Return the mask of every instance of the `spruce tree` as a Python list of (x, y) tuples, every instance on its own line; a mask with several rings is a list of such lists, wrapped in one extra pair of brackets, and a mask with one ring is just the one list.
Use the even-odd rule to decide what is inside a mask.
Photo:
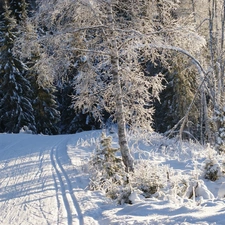
[(37, 129), (37, 132), (50, 135), (57, 134), (59, 133), (59, 129), (58, 124), (60, 118), (60, 114), (57, 108), (57, 104), (55, 94), (55, 90), (53, 86), (49, 87), (38, 87), (36, 84), (35, 95), (36, 93), (36, 98), (35, 98), (33, 103), (33, 107), (35, 111), (35, 117)]
[(13, 52), (13, 48), (17, 33), (16, 25), (16, 21), (11, 12), (6, 2), (5, 4), (3, 16), (1, 26), (0, 37), (0, 75), (1, 79), (0, 88), (2, 93), (0, 101), (0, 126), (2, 132), (11, 132), (18, 133), (22, 127), (26, 126), (35, 133), (36, 129), (34, 117), (33, 110), (30, 97), (32, 94), (31, 87), (29, 81), (25, 78), (24, 74), (27, 69), (26, 65), (22, 62), (15, 56)]
[[(91, 112), (85, 113), (81, 112), (77, 112), (71, 107), (72, 103), (72, 99), (73, 100), (71, 96), (75, 95), (75, 91), (73, 85), (73, 83), (74, 77), (78, 75), (78, 71), (76, 70), (79, 68), (74, 67), (74, 62), (73, 65), (69, 68), (67, 72), (67, 76), (65, 77), (63, 82), (59, 82), (58, 87), (58, 97), (60, 116), (61, 114), (60, 125), (61, 133), (65, 134), (68, 133), (74, 133), (79, 132), (85, 130), (90, 130), (100, 128), (100, 122), (95, 120), (92, 115)], [(75, 66), (79, 60), (76, 59), (71, 62), (76, 61)], [(79, 67), (79, 65), (76, 66)]]
[(24, 17), (26, 17), (27, 12), (26, 8), (27, 10), (27, 4), (25, 0), (9, 0), (10, 9), (12, 12), (12, 14), (15, 18), (18, 24)]
[[(51, 70), (46, 67), (47, 63), (43, 66), (41, 66), (42, 55), (44, 54), (41, 50), (40, 45), (34, 45), (30, 44), (28, 47), (25, 43), (25, 40), (32, 40), (37, 38), (37, 34), (32, 22), (28, 20), (28, 13), (29, 15), (28, 5), (25, 0), (20, 0), (21, 4), (19, 4), (22, 10), (17, 9), (19, 21), (18, 28), (19, 38), (15, 44), (14, 50), (18, 53), (19, 51), (19, 56), (26, 64), (28, 68), (26, 72), (25, 76), (30, 83), (32, 91), (31, 99), (31, 103), (34, 110), (34, 116), (36, 127), (36, 132), (50, 135), (59, 133), (59, 129), (58, 124), (60, 117), (58, 109), (58, 105), (56, 101), (56, 90), (54, 82), (46, 82), (48, 76), (52, 76), (52, 74), (47, 74)], [(11, 1), (11, 4), (14, 3), (13, 6), (17, 6), (16, 1)]]
[(46, 84), (40, 84), (38, 79), (41, 72), (43, 72), (38, 69), (37, 63), (41, 58), (41, 56), (39, 52), (33, 52), (32, 56), (29, 61), (28, 63), (29, 71), (27, 75), (27, 76), (30, 81), (33, 92), (33, 96), (32, 103), (34, 110), (34, 115), (36, 124), (37, 132), (37, 133), (41, 133), (50, 135), (59, 133), (59, 127), (60, 114), (58, 110), (58, 105), (56, 99), (56, 88), (54, 88), (54, 85), (50, 83)]

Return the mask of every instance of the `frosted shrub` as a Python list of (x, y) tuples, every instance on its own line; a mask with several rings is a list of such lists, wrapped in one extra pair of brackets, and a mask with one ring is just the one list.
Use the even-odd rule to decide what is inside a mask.
[(223, 177), (224, 171), (221, 160), (223, 158), (220, 154), (219, 156), (215, 150), (213, 150), (209, 145), (207, 148), (209, 153), (208, 157), (204, 162), (204, 178), (208, 179), (212, 181), (215, 181), (218, 180), (222, 175)]
[(155, 193), (167, 183), (167, 166), (161, 166), (151, 163), (148, 161), (144, 160), (140, 160), (135, 166), (135, 170), (130, 179), (132, 181), (130, 181), (133, 187), (138, 189), (143, 192), (142, 196), (146, 197), (150, 197), (153, 194)]
[(211, 180), (211, 181), (215, 181), (219, 179), (219, 177), (221, 177), (223, 175), (224, 171), (223, 171), (221, 166), (217, 160), (213, 159), (208, 159), (206, 160), (205, 161), (205, 178)]

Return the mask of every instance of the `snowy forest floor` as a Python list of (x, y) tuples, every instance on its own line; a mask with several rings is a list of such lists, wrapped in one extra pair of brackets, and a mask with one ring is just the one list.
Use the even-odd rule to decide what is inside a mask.
[[(184, 142), (182, 146), (174, 140), (168, 140), (157, 134), (152, 135), (147, 143), (129, 135), (129, 142), (131, 146), (133, 156), (137, 159), (146, 160), (154, 164), (168, 166), (172, 178), (180, 180), (184, 178), (198, 182), (197, 195), (190, 199), (184, 196), (179, 198), (175, 189), (166, 190), (162, 197), (143, 198), (136, 196), (133, 200), (133, 204), (119, 205), (105, 196), (102, 191), (92, 191), (88, 190), (89, 174), (87, 163), (101, 135), (101, 131), (91, 131), (70, 135), (59, 135), (55, 136), (35, 135), (22, 133), (18, 134), (0, 134), (0, 225), (7, 225), (126, 225), (134, 225), (145, 224), (154, 225), (158, 224), (167, 225), (188, 225), (192, 224), (207, 225), (220, 225), (225, 224), (225, 204), (224, 200), (225, 188), (225, 180), (223, 176), (214, 182), (203, 178), (205, 160), (215, 154), (212, 149), (192, 143)], [(114, 132), (114, 145), (117, 136)], [(217, 162), (223, 161), (220, 155)]]

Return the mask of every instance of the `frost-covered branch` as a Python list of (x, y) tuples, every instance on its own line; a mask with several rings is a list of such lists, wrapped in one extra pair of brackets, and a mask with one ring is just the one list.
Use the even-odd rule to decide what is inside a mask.
[(164, 45), (150, 44), (149, 46), (152, 48), (160, 49), (164, 49), (171, 50), (181, 53), (189, 57), (193, 62), (195, 66), (196, 66), (198, 70), (200, 75), (203, 74), (205, 77), (207, 73), (203, 68), (200, 62), (190, 53), (186, 50), (183, 49), (179, 47)]
[[(155, 98), (159, 100), (159, 94), (164, 88), (163, 83), (164, 77), (160, 74), (151, 74), (155, 76), (146, 76), (145, 71), (147, 62), (150, 61), (153, 63), (159, 60), (164, 67), (168, 66), (168, 60), (170, 56), (166, 51), (158, 51), (159, 47), (168, 46), (177, 46), (186, 48), (192, 53), (196, 53), (204, 45), (197, 34), (195, 34), (192, 24), (188, 24), (186, 21), (174, 18), (172, 12), (178, 6), (171, 1), (162, 1), (163, 11), (156, 1), (150, 1), (146, 0), (140, 1), (127, 0), (126, 2), (114, 0), (110, 1), (88, 1), (84, 0), (76, 1), (71, 0), (65, 1), (59, 1), (48, 0), (47, 3), (40, 2), (39, 12), (34, 19), (39, 27), (46, 31), (39, 33), (38, 41), (46, 52), (46, 56), (52, 59), (59, 77), (66, 72), (72, 61), (78, 72), (74, 77), (73, 82), (75, 96), (73, 104), (75, 110), (79, 110), (83, 112), (91, 112), (97, 119), (103, 114), (105, 109), (114, 119), (118, 125), (119, 143), (125, 166), (127, 170), (133, 171), (132, 160), (126, 138), (126, 126), (128, 125), (130, 129), (147, 132), (152, 131), (153, 116), (154, 112), (153, 103)], [(197, 61), (194, 59), (199, 70), (202, 70)], [(79, 60), (84, 57), (87, 60)], [(194, 41), (195, 45), (191, 45)], [(160, 21), (156, 20), (158, 17)]]
[(65, 49), (62, 51), (76, 51), (89, 53), (96, 54), (105, 55), (109, 56), (111, 54), (109, 52), (99, 51), (89, 49), (75, 48), (68, 48), (70, 49)]

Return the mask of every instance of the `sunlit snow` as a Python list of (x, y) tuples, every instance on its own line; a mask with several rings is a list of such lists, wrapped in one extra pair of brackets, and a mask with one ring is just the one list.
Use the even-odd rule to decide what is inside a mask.
[[(171, 178), (191, 177), (191, 182), (197, 182), (196, 195), (191, 198), (178, 196), (174, 188), (170, 192), (166, 189), (149, 198), (145, 198), (136, 191), (131, 194), (130, 199), (133, 204), (120, 205), (109, 199), (100, 191), (92, 191), (88, 190), (89, 174), (87, 163), (101, 135), (101, 131), (91, 131), (70, 135), (61, 135), (55, 136), (35, 135), (23, 133), (17, 134), (0, 134), (0, 225), (7, 225), (121, 225), (148, 225), (189, 225), (193, 224), (204, 225), (225, 225), (225, 204), (224, 200), (225, 190), (225, 180), (222, 175), (216, 182), (206, 180), (202, 175), (205, 161), (208, 157), (212, 157), (214, 153), (209, 151), (207, 147), (202, 147), (193, 143), (180, 143), (174, 140), (167, 140), (157, 134), (152, 135), (148, 142), (140, 140), (136, 137), (128, 136), (133, 156), (138, 160), (146, 160), (150, 163), (154, 163), (165, 168), (169, 171)], [(114, 142), (116, 146), (116, 133), (113, 133)], [(221, 155), (217, 161), (223, 160)]]

